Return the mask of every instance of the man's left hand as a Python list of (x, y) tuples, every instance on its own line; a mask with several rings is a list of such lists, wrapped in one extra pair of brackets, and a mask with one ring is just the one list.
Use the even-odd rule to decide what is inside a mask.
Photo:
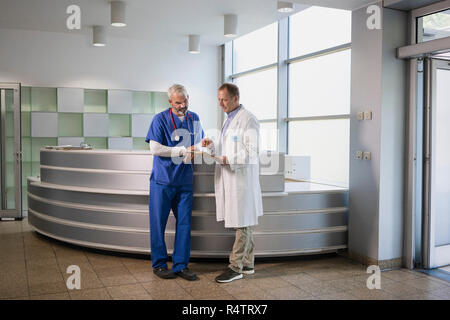
[(225, 156), (220, 156), (216, 158), (218, 163), (222, 165), (227, 165), (228, 163), (227, 157)]

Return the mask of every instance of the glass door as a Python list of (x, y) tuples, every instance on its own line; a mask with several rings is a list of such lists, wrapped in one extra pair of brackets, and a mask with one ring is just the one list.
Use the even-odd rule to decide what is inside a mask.
[(431, 124), (430, 133), (430, 183), (429, 216), (429, 244), (430, 248), (429, 255), (429, 268), (432, 268), (450, 265), (450, 150), (449, 146), (450, 136), (450, 127), (449, 123), (450, 117), (450, 60), (431, 59), (431, 113), (430, 120)]
[(11, 219), (20, 219), (24, 216), (22, 214), (21, 173), (21, 126), (20, 119), (21, 115), (20, 92), (20, 84), (0, 83), (0, 108), (1, 112), (0, 127), (1, 140), (0, 153), (1, 160), (0, 173), (0, 219), (4, 220)]

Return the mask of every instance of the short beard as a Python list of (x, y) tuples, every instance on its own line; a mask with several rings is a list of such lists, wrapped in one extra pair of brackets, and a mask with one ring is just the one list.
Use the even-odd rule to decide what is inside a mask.
[(184, 108), (176, 110), (178, 109), (175, 109), (178, 116), (183, 116), (185, 115), (187, 111), (187, 107)]

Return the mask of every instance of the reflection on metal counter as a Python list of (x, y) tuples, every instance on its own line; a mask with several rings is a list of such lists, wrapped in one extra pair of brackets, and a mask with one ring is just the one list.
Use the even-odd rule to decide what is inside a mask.
[[(41, 234), (63, 241), (83, 246), (107, 250), (148, 254), (150, 250), (148, 205), (149, 181), (152, 165), (152, 156), (149, 151), (87, 150), (69, 150), (41, 149), (41, 178), (28, 177), (29, 223)], [(259, 224), (254, 231), (255, 257), (285, 256), (318, 253), (333, 252), (347, 247), (348, 189), (306, 182), (285, 182), (285, 155), (281, 153), (265, 153), (260, 156), (260, 179), (263, 196), (264, 215), (259, 218)], [(194, 201), (193, 205), (191, 257), (227, 257), (234, 242), (234, 231), (223, 227), (223, 222), (216, 222), (214, 188), (214, 164), (208, 163), (194, 164)], [(171, 213), (166, 230), (166, 243), (170, 253), (173, 247), (175, 231), (175, 219)]]

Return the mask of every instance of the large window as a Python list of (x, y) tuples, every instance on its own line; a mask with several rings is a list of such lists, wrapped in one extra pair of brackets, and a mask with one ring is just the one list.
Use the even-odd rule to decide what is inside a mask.
[(270, 25), (243, 36), (233, 41), (233, 81), (240, 89), (240, 101), (244, 106), (247, 109), (255, 115), (261, 123), (260, 132), (260, 136), (261, 150), (277, 150), (277, 130), (276, 126), (277, 112), (277, 69), (276, 64), (278, 60), (278, 23), (274, 23)]
[(310, 176), (312, 181), (336, 183), (342, 185), (348, 185), (349, 156), (351, 33), (351, 11), (317, 7), (312, 6), (287, 18), (234, 40), (232, 44), (232, 57), (227, 58), (229, 63), (233, 62), (232, 73), (229, 79), (239, 86), (241, 93), (241, 103), (259, 119), (261, 124), (261, 144), (263, 150), (273, 150), (286, 151), (288, 155), (309, 157), (311, 166)]
[(238, 73), (250, 70), (277, 62), (278, 23), (274, 23), (272, 24), (260, 29), (238, 38), (233, 41), (233, 73)]

